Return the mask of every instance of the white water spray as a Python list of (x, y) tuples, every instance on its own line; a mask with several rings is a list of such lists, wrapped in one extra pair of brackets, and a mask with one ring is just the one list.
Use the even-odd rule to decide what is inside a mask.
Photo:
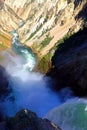
[(8, 72), (11, 77), (9, 82), (11, 87), (12, 87), (13, 91), (11, 94), (12, 97), (13, 95), (14, 100), (10, 100), (9, 96), (8, 98), (6, 98), (5, 102), (1, 102), (0, 105), (2, 108), (4, 114), (10, 116), (14, 115), (16, 112), (22, 109), (29, 109), (35, 112), (40, 116), (45, 116), (45, 115), (48, 111), (54, 107), (59, 105), (60, 103), (60, 101), (57, 95), (48, 88), (49, 85), (50, 87), (49, 80), (51, 79), (45, 78), (43, 77), (45, 76), (39, 73), (37, 73), (31, 72), (31, 71), (35, 65), (36, 61), (34, 54), (30, 51), (29, 50), (29, 49), (22, 45), (21, 44), (18, 40), (18, 36), (16, 32), (13, 32), (14, 38), (13, 36), (12, 45), (13, 43), (12, 47), (13, 51), (14, 51), (17, 53), (17, 57), (12, 56), (12, 55), (7, 52), (3, 52), (4, 57), (6, 57), (12, 61), (13, 64), (11, 64), (8, 62), (9, 63), (6, 67), (7, 72)]
[[(12, 42), (12, 49), (17, 55), (15, 57), (8, 52), (2, 52), (2, 54), (5, 58), (6, 57), (8, 64), (6, 67), (7, 72), (8, 72), (11, 77), (9, 83), (9, 84), (12, 88), (13, 91), (10, 96), (6, 98), (5, 101), (0, 103), (0, 107), (5, 115), (12, 116), (17, 112), (22, 109), (27, 109), (31, 110), (35, 112), (40, 116), (42, 117), (45, 116), (48, 111), (57, 106), (61, 104), (63, 101), (60, 100), (60, 97), (62, 97), (64, 101), (68, 99), (66, 98), (71, 98), (70, 96), (71, 94), (72, 95), (70, 90), (69, 89), (61, 90), (59, 95), (59, 97), (57, 92), (57, 94), (53, 92), (49, 89), (50, 85), (52, 85), (52, 81), (49, 78), (45, 77), (45, 79), (43, 74), (31, 72), (34, 67), (36, 62), (36, 58), (32, 51), (21, 44), (18, 39), (18, 35), (16, 31), (13, 32), (12, 32), (14, 36)], [(70, 95), (69, 94), (67, 95), (67, 93), (70, 93)], [(66, 94), (67, 96), (65, 96)]]

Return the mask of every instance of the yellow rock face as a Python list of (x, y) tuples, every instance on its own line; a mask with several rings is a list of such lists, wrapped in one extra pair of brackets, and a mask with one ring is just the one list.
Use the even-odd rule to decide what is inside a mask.
[(5, 4), (7, 4), (13, 11), (14, 9), (14, 11), (18, 16), (24, 20), (26, 20), (27, 19), (30, 12), (30, 0), (5, 0)]
[(0, 51), (8, 48), (11, 48), (11, 42), (12, 36), (10, 34), (0, 31)]

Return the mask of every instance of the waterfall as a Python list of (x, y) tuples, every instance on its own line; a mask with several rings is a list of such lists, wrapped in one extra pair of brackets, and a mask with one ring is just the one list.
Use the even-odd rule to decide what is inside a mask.
[(12, 64), (8, 62), (8, 64), (6, 67), (6, 69), (10, 76), (9, 83), (9, 84), (12, 88), (13, 91), (12, 92), (10, 96), (5, 99), (5, 101), (0, 103), (0, 107), (2, 108), (2, 112), (6, 115), (9, 116), (13, 116), (15, 113), (24, 108), (31, 110), (35, 112), (40, 116), (42, 117), (51, 109), (60, 104), (60, 100), (57, 94), (51, 91), (48, 87), (49, 86), (53, 83), (52, 82), (49, 78), (45, 77), (44, 79), (44, 75), (43, 75), (38, 72), (32, 72), (32, 70), (34, 67), (36, 63), (36, 57), (31, 50), (23, 45), (19, 42), (19, 37), (17, 33), (17, 31), (12, 31), (14, 32), (10, 32), (13, 34), (12, 45), (12, 51), (14, 51), (17, 55), (18, 56), (14, 56), (5, 51), (3, 54), (4, 56), (8, 57), (13, 64)]

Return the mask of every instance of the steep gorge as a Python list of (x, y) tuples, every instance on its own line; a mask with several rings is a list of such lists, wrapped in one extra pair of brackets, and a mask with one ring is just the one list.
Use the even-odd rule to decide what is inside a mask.
[[(38, 56), (38, 62), (36, 67), (34, 71), (40, 70), (43, 73), (45, 73), (51, 68), (50, 72), (47, 74), (56, 81), (56, 86), (52, 84), (50, 85), (57, 90), (67, 86), (73, 89), (76, 95), (83, 96), (87, 96), (87, 80), (86, 82), (87, 77), (86, 70), (87, 62), (86, 58), (87, 46), (87, 35), (86, 37), (87, 29), (83, 30), (84, 26), (87, 26), (87, 0), (32, 0), (34, 1), (28, 0), (0, 0), (0, 52), (1, 50), (0, 57), (0, 65), (3, 65), (4, 60), (5, 61), (4, 65), (8, 71), (11, 76), (9, 80), (6, 77), (2, 76), (0, 78), (2, 78), (1, 87), (2, 87), (5, 80), (3, 79), (6, 78), (6, 84), (5, 84), (8, 90), (8, 81), (13, 89), (13, 97), (6, 98), (5, 103), (0, 102), (3, 109), (3, 105), (6, 110), (2, 109), (4, 112), (9, 115), (9, 111), (13, 113), (15, 113), (22, 108), (27, 108), (32, 110), (42, 115), (46, 114), (47, 112), (55, 106), (60, 104), (59, 95), (55, 94), (46, 87), (50, 86), (47, 79), (43, 79), (43, 75), (37, 73), (31, 72), (32, 69), (36, 61), (34, 53), (35, 54)], [(18, 130), (21, 128), (25, 129), (24, 127), (32, 128), (32, 130), (37, 129), (46, 130), (51, 129), (59, 129), (56, 125), (46, 120), (35, 117), (32, 121), (32, 112), (25, 109), (19, 112), (15, 117), (7, 119), (8, 122), (12, 128), (8, 128), (12, 130), (17, 128)], [(2, 128), (4, 123), (0, 124), (0, 128)], [(33, 49), (33, 54), (29, 48)], [(66, 94), (61, 96), (65, 96), (68, 93), (66, 90)], [(4, 88), (3, 88), (1, 93), (3, 94)], [(9, 109), (9, 102), (9, 101), (11, 106)], [(33, 122), (34, 124), (36, 128), (33, 127)], [(78, 32), (81, 28), (82, 31)], [(2, 75), (2, 69), (0, 72)], [(19, 119), (22, 117), (22, 121)], [(13, 110), (13, 106), (15, 106)], [(48, 81), (51, 82), (51, 80)]]
[[(18, 1), (2, 0), (0, 2), (0, 26), (1, 26), (0, 30), (4, 30), (3, 31), (8, 33), (12, 31), (13, 30), (17, 30), (19, 35), (20, 41), (24, 44), (32, 48), (38, 55), (41, 59), (48, 53), (49, 53), (51, 50), (53, 54), (55, 44), (68, 33), (73, 34), (73, 33), (78, 31), (83, 25), (84, 24), (84, 20), (86, 20), (86, 16), (85, 12), (86, 4), (87, 4), (86, 0), (78, 0), (80, 1), (74, 0), (73, 1), (67, 0), (42, 0), (44, 1), (34, 0), (35, 1), (27, 0), (23, 1), (23, 0)], [(45, 40), (47, 39), (48, 41)]]

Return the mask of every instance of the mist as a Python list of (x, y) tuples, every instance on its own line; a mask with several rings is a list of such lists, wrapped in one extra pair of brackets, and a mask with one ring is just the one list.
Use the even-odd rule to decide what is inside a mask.
[(15, 57), (11, 56), (8, 52), (4, 52), (6, 53), (3, 53), (4, 57), (6, 56), (6, 58), (11, 59), (9, 60), (13, 62), (6, 65), (6, 70), (10, 76), (9, 83), (9, 84), (12, 88), (12, 92), (5, 100), (5, 101), (0, 103), (0, 107), (1, 107), (4, 114), (4, 115), (11, 116), (12, 116), (17, 112), (22, 109), (27, 109), (31, 110), (35, 112), (41, 117), (45, 116), (45, 115), (48, 111), (54, 107), (59, 105), (60, 103), (60, 101), (58, 95), (50, 90), (49, 87), (51, 84), (52, 86), (52, 81), (50, 79), (39, 73), (31, 72), (25, 67), (27, 65), (25, 64), (22, 65), (21, 58), (17, 56), (18, 57)]
[[(22, 62), (22, 58), (19, 56), (18, 55), (15, 57), (7, 52), (8, 51), (6, 51), (1, 54), (6, 58), (7, 62), (7, 65), (6, 63), (5, 68), (10, 78), (9, 79), (9, 85), (12, 89), (12, 92), (5, 98), (4, 102), (0, 102), (0, 108), (4, 116), (10, 116), (10, 117), (15, 115), (16, 113), (22, 109), (28, 109), (34, 112), (36, 112), (39, 117), (45, 117), (45, 116), (49, 111), (55, 107), (59, 106), (61, 104), (67, 100), (73, 97), (72, 91), (67, 87), (64, 89), (62, 89), (58, 92), (57, 93), (52, 91), (51, 90), (50, 88), (54, 85), (53, 80), (52, 82), (50, 78), (43, 75), (38, 72), (34, 72), (30, 71), (33, 67), (33, 62), (34, 62), (31, 57), (29, 58), (28, 63), (23, 64), (25, 63)], [(31, 69), (29, 70), (27, 65), (26, 64), (31, 64)], [(30, 66), (29, 67), (30, 69)]]
[[(5, 116), (14, 116), (16, 113), (17, 112), (22, 109), (28, 109), (32, 111), (37, 113), (38, 116), (43, 117), (48, 113), (48, 111), (59, 105), (63, 102), (69, 97), (70, 100), (71, 91), (68, 89), (64, 90), (64, 91), (62, 90), (58, 93), (53, 92), (50, 88), (52, 88), (54, 85), (52, 80), (51, 82), (51, 79), (41, 74), (36, 72), (32, 72), (33, 69), (37, 61), (36, 58), (35, 54), (28, 48), (24, 46), (20, 43), (18, 38), (19, 38), (17, 31), (14, 31), (12, 32), (13, 36), (12, 43), (12, 47), (10, 50), (6, 50), (0, 53), (4, 58), (3, 58), (4, 60), (2, 64), (5, 68), (10, 78), (9, 79), (9, 86), (11, 87), (12, 91), (4, 100), (5, 101), (0, 102), (0, 108), (2, 112)], [(70, 93), (70, 95), (68, 94), (67, 96), (67, 93)], [(61, 100), (61, 96), (62, 98), (64, 100)]]

